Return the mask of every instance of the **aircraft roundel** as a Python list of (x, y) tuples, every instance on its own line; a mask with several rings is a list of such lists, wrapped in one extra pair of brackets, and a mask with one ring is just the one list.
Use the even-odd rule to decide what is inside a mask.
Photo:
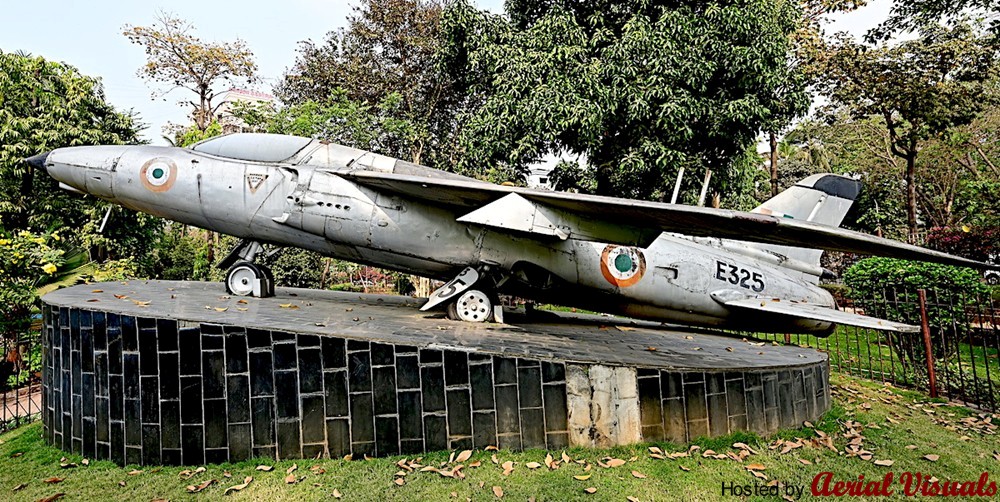
[(627, 287), (636, 284), (642, 277), (646, 268), (645, 258), (641, 250), (634, 247), (607, 245), (602, 252), (600, 264), (602, 275), (612, 285), (620, 287)]
[(172, 186), (177, 176), (177, 169), (176, 165), (170, 158), (159, 157), (150, 160), (143, 164), (140, 170), (140, 178), (144, 186), (148, 189), (155, 192), (163, 192), (169, 190)]

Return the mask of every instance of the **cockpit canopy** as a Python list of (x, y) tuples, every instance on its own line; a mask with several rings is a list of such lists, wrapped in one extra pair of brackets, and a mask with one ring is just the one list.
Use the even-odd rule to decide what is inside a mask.
[(190, 149), (205, 154), (239, 160), (267, 163), (282, 163), (296, 165), (309, 165), (333, 169), (342, 169), (350, 167), (391, 171), (398, 160), (392, 158), (353, 148), (304, 137), (286, 135), (259, 133), (238, 133), (211, 138), (195, 144)]
[(246, 133), (244, 134), (230, 134), (211, 138), (197, 143), (190, 148), (194, 150), (211, 155), (241, 160), (264, 162), (278, 162), (289, 159), (315, 140), (309, 138), (286, 135), (255, 133)]

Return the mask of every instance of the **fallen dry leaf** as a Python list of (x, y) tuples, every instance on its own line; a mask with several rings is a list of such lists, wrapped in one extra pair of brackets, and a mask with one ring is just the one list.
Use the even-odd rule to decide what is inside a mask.
[(57, 493), (53, 495), (51, 495), (51, 496), (39, 499), (37, 502), (52, 502), (61, 498), (67, 494), (63, 493)]
[(337, 499), (338, 499), (342, 498), (342, 494), (338, 489), (334, 489), (332, 493), (332, 496)]
[(455, 461), (459, 463), (462, 463), (468, 460), (472, 455), (472, 450), (464, 450), (456, 457)]
[(637, 497), (631, 496), (627, 496), (626, 499), (629, 502), (639, 502), (639, 500)]
[(813, 462), (812, 462), (808, 460), (799, 458), (798, 461), (804, 465), (813, 465)]
[(217, 482), (214, 478), (203, 482), (197, 485), (190, 485), (186, 487), (187, 493), (197, 493), (202, 491), (211, 485)]
[(592, 494), (596, 493), (597, 489), (596, 487), (588, 487), (583, 490), (585, 493)]
[(540, 468), (543, 465), (537, 462), (529, 462), (525, 464), (525, 467), (532, 470)]
[(242, 490), (246, 488), (253, 480), (253, 476), (246, 476), (243, 483), (237, 485), (231, 486), (224, 491), (224, 495), (228, 495), (229, 493)]
[(572, 477), (575, 479), (581, 481), (585, 481), (591, 478), (592, 475), (588, 474), (586, 475), (577, 475)]
[(925, 459), (932, 462), (937, 462), (935, 461), (939, 460), (940, 456), (935, 454), (929, 454), (922, 457)]
[(127, 475), (132, 476), (138, 475), (143, 473), (143, 471), (141, 470), (132, 470), (127, 473)]
[(514, 463), (511, 461), (507, 461), (502, 464), (502, 468), (504, 469), (502, 474), (505, 476), (509, 476), (513, 471), (513, 467)]
[(918, 448), (916, 445), (911, 444), (904, 447), (909, 450), (914, 450)]
[(503, 498), (504, 494), (503, 489), (499, 486), (494, 486), (493, 485), (492, 490), (494, 494), (497, 498)]
[(649, 452), (653, 454), (663, 455), (665, 453), (659, 447), (653, 446), (648, 448)]
[(268, 472), (272, 471), (275, 467), (268, 465), (258, 465), (254, 470)]
[(44, 483), (51, 484), (56, 484), (61, 482), (66, 478), (53, 477), (51, 477), (44, 480), (43, 481)]
[(561, 455), (561, 458), (563, 462), (567, 464), (572, 463), (572, 459), (567, 455), (565, 451), (563, 451)]
[(21, 483), (13, 488), (12, 491), (15, 492), (16, 492), (28, 486), (26, 483)]
[(290, 474), (297, 470), (298, 467), (297, 464), (294, 464), (286, 470), (286, 474)]
[(298, 482), (299, 480), (295, 474), (289, 474), (284, 478), (284, 482), (287, 484), (294, 484)]
[(611, 459), (606, 462), (606, 468), (612, 468), (621, 466), (625, 464), (625, 460), (614, 458)]
[(895, 463), (894, 462), (893, 460), (883, 459), (885, 460), (878, 460), (874, 461), (875, 466), (876, 465), (883, 466), (889, 467), (887, 466), (891, 466)]
[(634, 470), (630, 472), (632, 476), (638, 479), (646, 479), (647, 477), (646, 475), (637, 471)]
[(683, 465), (679, 465), (679, 467), (682, 471), (689, 472), (691, 469)]
[(758, 463), (753, 463), (755, 464), (750, 464), (744, 467), (748, 470), (753, 471), (764, 470), (767, 468), (763, 465)]
[(394, 481), (394, 483), (398, 486), (403, 486), (405, 483), (405, 479), (403, 478), (396, 478)]

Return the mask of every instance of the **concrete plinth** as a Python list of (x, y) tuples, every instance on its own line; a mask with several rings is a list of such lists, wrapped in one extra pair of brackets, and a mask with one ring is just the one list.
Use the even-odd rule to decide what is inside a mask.
[(793, 347), (755, 346), (734, 338), (665, 328), (654, 324), (592, 316), (506, 313), (507, 325), (476, 325), (446, 320), (440, 314), (419, 312), (420, 299), (281, 288), (274, 299), (226, 297), (222, 284), (152, 281), (86, 285), (59, 290), (44, 297), (43, 423), (45, 440), (67, 451), (124, 464), (195, 464), (242, 460), (253, 457), (308, 458), (319, 456), (412, 454), (426, 451), (485, 447), (558, 449), (573, 445), (606, 446), (667, 439), (680, 442), (744, 429), (766, 434), (816, 418), (829, 408), (828, 362), (824, 353)]

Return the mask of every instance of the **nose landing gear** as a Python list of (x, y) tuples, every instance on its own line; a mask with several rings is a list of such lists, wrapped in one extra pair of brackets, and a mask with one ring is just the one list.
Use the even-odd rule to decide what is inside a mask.
[(225, 283), (227, 292), (232, 295), (241, 296), (269, 297), (274, 296), (274, 278), (272, 272), (267, 266), (253, 263), (257, 254), (263, 251), (263, 245), (255, 241), (244, 240), (225, 258), (217, 265), (221, 268), (228, 268)]
[(225, 282), (227, 293), (237, 296), (244, 296), (267, 297), (274, 296), (274, 281), (272, 273), (268, 267), (247, 261), (239, 261), (230, 267)]

